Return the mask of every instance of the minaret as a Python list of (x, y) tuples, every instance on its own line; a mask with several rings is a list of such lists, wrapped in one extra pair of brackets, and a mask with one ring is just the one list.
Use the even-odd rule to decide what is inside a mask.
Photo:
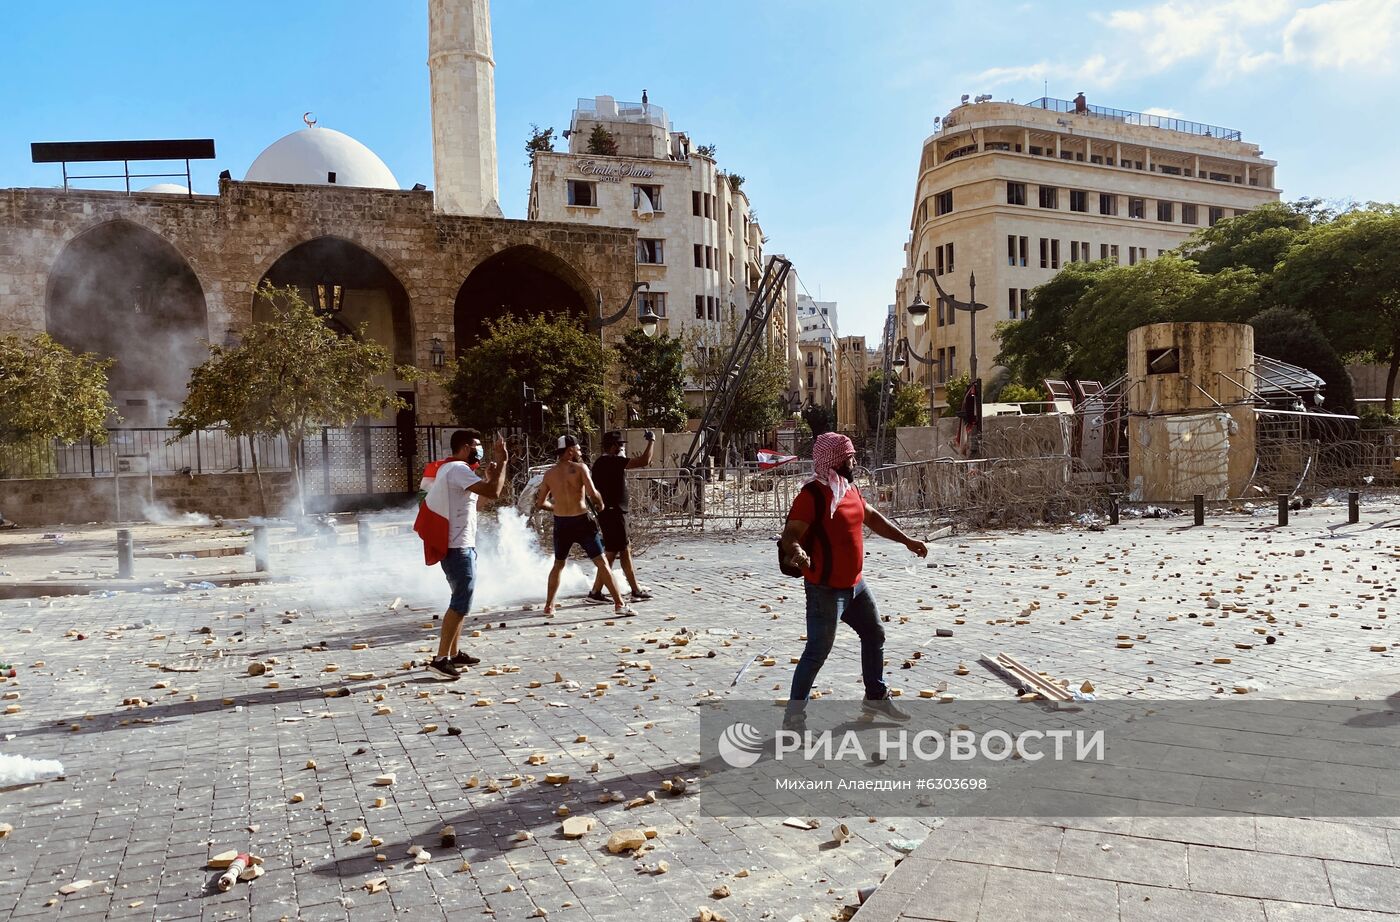
[(494, 97), (494, 62), (492, 56), (489, 0), (429, 0), (429, 49), (436, 208), (445, 213), (503, 217), (498, 201)]

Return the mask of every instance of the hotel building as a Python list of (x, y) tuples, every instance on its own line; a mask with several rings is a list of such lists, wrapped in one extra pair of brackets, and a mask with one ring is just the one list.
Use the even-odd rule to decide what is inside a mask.
[[(638, 294), (638, 310), (647, 305), (661, 318), (660, 330), (673, 336), (685, 336), (721, 349), (728, 345), (728, 335), (741, 320), (763, 273), (765, 238), (742, 188), (742, 178), (718, 170), (714, 159), (694, 147), (686, 133), (674, 131), (664, 109), (645, 100), (640, 103), (620, 102), (608, 96), (579, 100), (571, 119), (567, 152), (540, 152), (535, 154), (528, 212), (529, 219), (637, 229), (637, 280), (649, 283), (649, 289)], [(795, 304), (791, 304), (790, 289), (784, 289), (770, 323), (770, 346), (783, 352), (791, 364), (796, 359)], [(616, 141), (618, 154), (613, 157), (589, 153), (590, 136), (601, 125)], [(686, 389), (693, 403), (704, 399), (691, 381)]]
[[(912, 209), (905, 267), (896, 285), (897, 330), (920, 354), (943, 362), (930, 367), (911, 360), (902, 374), (933, 388), (935, 405), (941, 405), (941, 382), (968, 369), (972, 343), (970, 316), (941, 304), (931, 279), (917, 276), (916, 269), (931, 269), (951, 298), (969, 299), (969, 274), (975, 272), (977, 302), (988, 307), (976, 315), (979, 374), (986, 380), (997, 356), (996, 322), (1029, 316), (1028, 294), (1071, 262), (1107, 259), (1124, 266), (1153, 258), (1182, 243), (1193, 231), (1279, 199), (1274, 161), (1264, 159), (1258, 146), (1243, 141), (1239, 131), (1162, 116), (1088, 105), (1082, 95), (1071, 101), (1044, 97), (1028, 104), (997, 102), (964, 103), (953, 109), (923, 145)], [(907, 308), (919, 292), (932, 308), (922, 330), (910, 325)]]

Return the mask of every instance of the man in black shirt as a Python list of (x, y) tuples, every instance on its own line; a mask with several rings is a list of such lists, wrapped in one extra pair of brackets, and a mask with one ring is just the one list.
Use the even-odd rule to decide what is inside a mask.
[[(654, 433), (648, 429), (644, 434), (647, 446), (640, 457), (631, 460), (625, 456), (623, 435), (619, 430), (606, 432), (602, 441), (602, 454), (593, 462), (591, 473), (595, 486), (603, 497), (605, 509), (597, 515), (609, 566), (619, 557), (631, 591), (631, 601), (642, 601), (650, 599), (651, 595), (637, 580), (633, 567), (627, 531), (628, 493), (625, 471), (648, 466), (653, 456)], [(611, 600), (604, 594), (603, 577), (601, 570), (587, 598), (590, 602), (603, 603)]]

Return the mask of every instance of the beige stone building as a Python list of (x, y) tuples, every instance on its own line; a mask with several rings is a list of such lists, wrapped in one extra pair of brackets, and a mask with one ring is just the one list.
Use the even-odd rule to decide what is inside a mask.
[[(695, 148), (686, 133), (674, 131), (664, 109), (644, 99), (641, 103), (620, 102), (608, 96), (579, 100), (571, 118), (567, 152), (541, 152), (535, 155), (528, 213), (530, 220), (634, 229), (636, 236), (637, 280), (649, 283), (649, 289), (639, 294), (638, 310), (645, 305), (661, 318), (660, 330), (668, 335), (689, 337), (718, 350), (727, 344), (727, 335), (742, 318), (763, 273), (765, 237), (753, 214), (740, 177), (719, 171), (713, 158)], [(771, 321), (771, 346), (795, 360), (794, 309), (787, 287)], [(589, 154), (591, 135), (600, 125), (616, 139), (617, 156)], [(692, 401), (701, 399), (697, 389), (690, 387)]]
[[(1081, 96), (1073, 101), (1045, 98), (1026, 104), (990, 101), (956, 106), (923, 145), (913, 201), (904, 268), (896, 284), (897, 334), (923, 355), (943, 363), (931, 368), (911, 360), (903, 372), (906, 379), (934, 384), (934, 405), (942, 405), (939, 383), (968, 369), (972, 350), (970, 316), (941, 304), (931, 278), (916, 276), (916, 269), (930, 269), (949, 296), (967, 301), (970, 274), (975, 272), (977, 302), (988, 307), (976, 315), (979, 373), (985, 380), (994, 367), (996, 322), (1027, 317), (1029, 292), (1072, 262), (1106, 259), (1125, 266), (1156, 257), (1182, 243), (1193, 231), (1278, 199), (1274, 164), (1236, 130), (1147, 114), (1088, 105)], [(906, 310), (919, 293), (932, 307), (923, 330), (913, 329)]]
[(837, 430), (846, 433), (866, 433), (871, 425), (866, 419), (861, 393), (869, 374), (868, 354), (864, 336), (846, 336), (837, 338), (835, 367), (836, 385), (835, 397)]

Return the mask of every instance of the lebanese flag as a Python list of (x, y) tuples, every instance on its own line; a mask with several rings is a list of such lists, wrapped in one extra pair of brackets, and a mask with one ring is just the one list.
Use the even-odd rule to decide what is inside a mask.
[(413, 529), (422, 539), (424, 546), (425, 564), (429, 566), (437, 565), (445, 556), (448, 549), (450, 526), (448, 518), (449, 504), (446, 488), (436, 489), (436, 474), (445, 461), (434, 461), (426, 464), (420, 486), (421, 501)]
[(757, 455), (758, 465), (760, 470), (768, 470), (795, 460), (797, 460), (797, 456), (781, 454), (775, 451), (765, 450), (758, 450)]

